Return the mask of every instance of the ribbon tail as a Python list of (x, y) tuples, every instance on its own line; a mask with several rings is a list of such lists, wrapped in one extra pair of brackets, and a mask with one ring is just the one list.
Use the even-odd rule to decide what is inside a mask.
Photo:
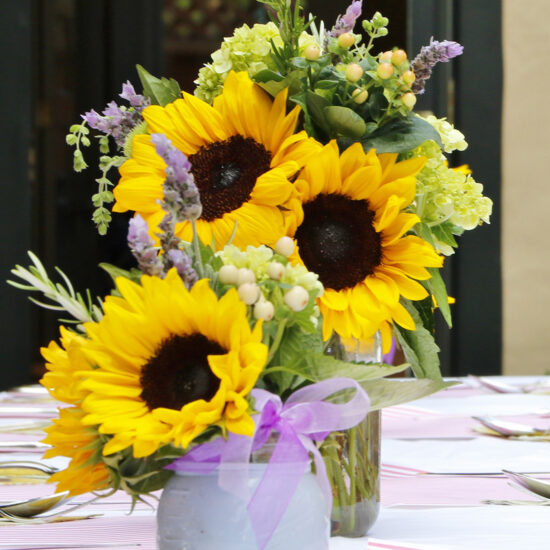
[(262, 478), (248, 505), (248, 511), (252, 526), (255, 533), (259, 549), (263, 550), (273, 535), (291, 501), (296, 490), (309, 466), (309, 454), (292, 428), (284, 427)]

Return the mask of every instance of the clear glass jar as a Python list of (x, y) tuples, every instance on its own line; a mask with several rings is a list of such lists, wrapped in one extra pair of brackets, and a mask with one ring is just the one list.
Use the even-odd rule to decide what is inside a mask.
[[(365, 536), (378, 517), (380, 506), (380, 463), (381, 417), (380, 411), (374, 411), (369, 413), (363, 422), (347, 431), (331, 433), (320, 449), (326, 464), (328, 477), (332, 488), (333, 502), (331, 518), (331, 536), (340, 536), (352, 538)], [(333, 337), (328, 353), (341, 359), (367, 363), (382, 363), (382, 345), (379, 331), (370, 341), (342, 341), (337, 337)]]
[(346, 431), (333, 433), (326, 439), (321, 448), (332, 489), (333, 501), (331, 520), (331, 536), (356, 537), (365, 536), (376, 520), (380, 509), (380, 411), (373, 411), (358, 425)]
[[(174, 473), (162, 493), (157, 513), (157, 542), (159, 550), (257, 550), (258, 546), (247, 511), (249, 500), (245, 500), (220, 488), (218, 484), (218, 471), (207, 474)], [(330, 527), (330, 520), (326, 512), (325, 499), (315, 475), (309, 470), (301, 480), (281, 520), (264, 550), (288, 550), (292, 548), (303, 550), (328, 550)], [(250, 494), (254, 492), (266, 470), (267, 463), (252, 463), (247, 465)], [(285, 468), (292, 468), (293, 464), (283, 464), (279, 469), (281, 487), (285, 482)], [(244, 465), (234, 464), (235, 469), (242, 469)]]

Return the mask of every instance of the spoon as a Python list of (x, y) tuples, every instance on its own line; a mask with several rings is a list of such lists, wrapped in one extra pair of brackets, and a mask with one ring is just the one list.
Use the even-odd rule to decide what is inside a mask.
[(67, 491), (43, 497), (36, 497), (22, 501), (0, 504), (0, 515), (3, 513), (21, 518), (28, 518), (39, 515), (56, 507), (68, 500), (68, 491)]
[(506, 470), (502, 470), (509, 478), (522, 487), (535, 494), (545, 499), (550, 499), (550, 482), (546, 482), (532, 477), (522, 473), (519, 473)]
[(523, 389), (521, 387), (508, 384), (501, 382), (494, 381), (487, 378), (473, 375), (468, 375), (468, 377), (478, 382), (480, 385), (498, 393), (523, 393)]
[(550, 430), (546, 429), (538, 428), (519, 423), (499, 420), (490, 417), (474, 416), (472, 418), (476, 420), (486, 427), (504, 436), (516, 436), (542, 434), (549, 434)]

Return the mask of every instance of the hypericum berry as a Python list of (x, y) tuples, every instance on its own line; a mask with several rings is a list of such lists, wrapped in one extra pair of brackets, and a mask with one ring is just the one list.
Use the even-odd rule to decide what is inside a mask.
[(337, 40), (340, 47), (346, 49), (350, 48), (355, 42), (355, 37), (350, 33), (344, 33), (340, 35), (339, 35)]
[(391, 56), (391, 60), (394, 65), (399, 66), (403, 64), (407, 59), (407, 54), (403, 49), (400, 49), (393, 51)]
[(408, 92), (401, 96), (401, 100), (405, 106), (411, 109), (415, 106), (417, 99), (414, 93), (410, 92)]
[(245, 304), (250, 305), (255, 304), (258, 300), (260, 296), (260, 290), (259, 286), (254, 283), (243, 283), (238, 288), (238, 293), (240, 298)]
[(390, 50), (383, 52), (379, 55), (379, 60), (382, 64), (382, 62), (387, 62), (387, 63), (391, 62), (393, 52)]
[(255, 319), (262, 319), (265, 321), (271, 320), (274, 316), (274, 305), (269, 301), (259, 301), (255, 303), (253, 312)]
[(415, 80), (416, 78), (415, 74), (412, 70), (408, 70), (403, 73), (401, 78), (404, 82), (410, 86)]
[(297, 312), (303, 310), (307, 305), (309, 301), (309, 295), (307, 291), (301, 286), (298, 285), (293, 287), (286, 293), (284, 297), (284, 301), (289, 308)]
[(362, 68), (359, 64), (353, 63), (347, 66), (345, 74), (348, 81), (351, 82), (356, 82), (362, 78), (364, 72)]
[(358, 88), (352, 92), (353, 101), (357, 104), (361, 104), (365, 102), (367, 100), (369, 95), (367, 90), (366, 90)]
[(256, 280), (255, 275), (253, 271), (247, 268), (240, 268), (238, 271), (237, 278), (237, 282), (236, 284), (240, 286), (241, 285), (245, 283), (255, 283)]
[(238, 274), (239, 270), (235, 265), (227, 264), (229, 265), (224, 265), (220, 268), (219, 273), (219, 279), (222, 284), (229, 284), (236, 285), (238, 280)]
[(313, 61), (317, 60), (320, 56), (321, 51), (320, 50), (319, 46), (316, 44), (310, 44), (305, 48), (304, 52), (304, 56), (307, 60), (312, 61)]
[(393, 65), (389, 63), (385, 62), (380, 64), (377, 69), (377, 73), (379, 77), (383, 79), (387, 79), (389, 78), (393, 75), (394, 71)]
[(275, 245), (275, 251), (283, 256), (288, 257), (294, 252), (295, 245), (293, 239), (287, 236), (284, 236), (279, 239)]
[(267, 267), (267, 273), (270, 278), (274, 280), (279, 280), (283, 277), (285, 270), (285, 266), (279, 262), (270, 262)]

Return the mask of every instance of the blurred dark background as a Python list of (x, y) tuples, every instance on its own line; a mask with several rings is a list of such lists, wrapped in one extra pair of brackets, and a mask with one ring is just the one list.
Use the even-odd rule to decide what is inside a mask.
[[(128, 216), (115, 215), (108, 237), (99, 237), (91, 220), (91, 195), (96, 189), (93, 153), (87, 150), (90, 169), (76, 175), (72, 170), (72, 151), (64, 142), (69, 126), (91, 107), (101, 111), (108, 102), (117, 98), (126, 79), (137, 85), (136, 63), (143, 65), (153, 74), (176, 78), (184, 89), (192, 92), (199, 68), (238, 25), (267, 20), (263, 7), (253, 0), (3, 0), (0, 4), (0, 119), (3, 123), (0, 157), (3, 197), (0, 206), (0, 233), (2, 237), (0, 281), (7, 279), (14, 264), (29, 265), (26, 250), (35, 251), (51, 274), (58, 265), (81, 291), (89, 288), (95, 296), (109, 291), (109, 278), (96, 265), (102, 261), (128, 267), (133, 263), (125, 245)], [(460, 41), (465, 47), (465, 55), (451, 63), (438, 66), (416, 108), (449, 117), (466, 135), (471, 147), (452, 162), (469, 164), (495, 204), (492, 224), (463, 237), (458, 254), (446, 263), (445, 274), (451, 294), (459, 299), (454, 309), (455, 328), (450, 332), (440, 324), (438, 331), (444, 375), (499, 374), (501, 369), (500, 201), (500, 92), (502, 86), (500, 36), (501, 0), (364, 0), (363, 16), (370, 18), (376, 10), (390, 18), (389, 37), (376, 42), (380, 51), (395, 45), (406, 49), (411, 59), (432, 37)], [(26, 294), (1, 283), (0, 288), (0, 389), (37, 380), (43, 370), (39, 348), (58, 336), (57, 315), (29, 304)], [(309, 7), (330, 28), (349, 3), (345, 0), (309, 0)]]

